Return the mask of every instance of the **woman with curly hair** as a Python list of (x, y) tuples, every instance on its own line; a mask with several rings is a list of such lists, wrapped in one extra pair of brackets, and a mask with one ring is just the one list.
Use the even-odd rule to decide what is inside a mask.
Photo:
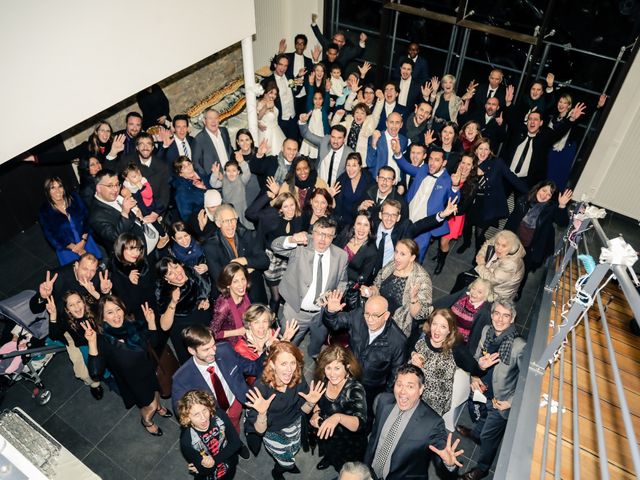
[(317, 360), (315, 375), (316, 381), (326, 381), (326, 390), (314, 409), (310, 424), (316, 429), (320, 447), (319, 452), (322, 458), (315, 468), (323, 470), (331, 466), (339, 472), (344, 463), (350, 461), (361, 461), (364, 456), (366, 445), (367, 406), (364, 388), (359, 380), (363, 371), (352, 351), (342, 346), (334, 344), (322, 351)]
[(238, 454), (243, 445), (236, 430), (223, 409), (216, 410), (214, 397), (205, 391), (190, 390), (179, 401), (177, 405), (177, 417), (182, 428), (180, 438), (180, 446), (183, 456), (196, 469), (195, 478), (199, 480), (217, 480), (230, 479), (234, 477), (238, 460)]
[(259, 452), (259, 436), (267, 451), (274, 459), (275, 464), (271, 474), (274, 479), (284, 479), (284, 472), (301, 473), (295, 463), (295, 456), (301, 446), (302, 414), (309, 414), (325, 392), (324, 383), (312, 381), (310, 388), (303, 376), (303, 353), (294, 345), (288, 342), (277, 342), (270, 348), (261, 379), (257, 381), (254, 388), (247, 393), (247, 406), (252, 409), (247, 412), (245, 427), (249, 446), (255, 455)]
[(214, 304), (213, 315), (210, 327), (216, 341), (227, 340), (234, 346), (241, 336), (246, 335), (242, 317), (251, 304), (247, 292), (250, 286), (248, 272), (245, 266), (235, 262), (231, 262), (224, 267), (217, 281), (217, 287), (220, 293)]

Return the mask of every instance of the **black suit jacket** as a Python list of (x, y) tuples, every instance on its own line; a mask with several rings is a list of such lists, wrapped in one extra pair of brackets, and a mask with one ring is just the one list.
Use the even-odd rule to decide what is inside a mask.
[(141, 224), (135, 222), (136, 218), (134, 213), (130, 212), (128, 218), (123, 217), (120, 211), (94, 198), (89, 217), (89, 222), (96, 240), (110, 255), (113, 251), (114, 243), (118, 236), (123, 233), (129, 233), (137, 235), (145, 243), (144, 231)]
[[(295, 52), (289, 52), (284, 54), (288, 60), (289, 64), (286, 73), (287, 78), (292, 79), (298, 75), (298, 71), (294, 71), (294, 66)], [(304, 61), (304, 67), (306, 70), (306, 74), (308, 75), (313, 67), (313, 63), (312, 59), (305, 55), (303, 55)]]
[(417, 80), (412, 76), (412, 79), (410, 83), (409, 90), (407, 97), (406, 107), (407, 111), (407, 115), (402, 117), (405, 122), (409, 113), (413, 112), (416, 104), (422, 99), (422, 95), (421, 86)]
[[(378, 187), (377, 183), (368, 188), (362, 201), (369, 200), (373, 200), (374, 205), (368, 209), (372, 216), (375, 222), (379, 220), (380, 206), (376, 202)], [(389, 199), (393, 199), (399, 201), (401, 205), (401, 219), (407, 219), (409, 215), (408, 205), (402, 196), (397, 191), (394, 187), (386, 198)], [(357, 212), (359, 205), (354, 205), (354, 216)]]
[[(464, 125), (468, 121), (475, 121), (479, 123), (481, 132), (483, 137), (489, 139), (492, 152), (497, 152), (500, 145), (504, 140), (506, 136), (506, 121), (504, 121), (502, 125), (498, 125), (493, 116), (487, 123), (485, 113), (484, 107), (480, 110), (469, 112), (463, 116), (460, 116), (460, 125)], [(496, 115), (501, 115), (498, 111)]]
[[(416, 80), (419, 85), (423, 85), (429, 78), (429, 72), (428, 61), (422, 56), (418, 55), (414, 61), (413, 59), (413, 64), (412, 77)], [(397, 67), (394, 71), (392, 77), (393, 80), (398, 81), (400, 77), (400, 69), (402, 64), (405, 60), (409, 59), (408, 55), (403, 55), (398, 58), (396, 63)]]
[[(346, 77), (345, 70), (349, 63), (359, 57), (364, 53), (364, 49), (358, 45), (354, 45), (348, 38), (345, 44), (339, 51), (335, 63), (340, 65), (343, 70), (343, 77)], [(312, 31), (325, 52), (327, 48), (332, 42), (332, 39), (324, 36), (317, 25), (311, 25)], [(327, 64), (325, 56), (324, 58), (325, 64)]]
[[(486, 102), (489, 88), (489, 83), (480, 83), (478, 86), (474, 95), (470, 101), (469, 110), (471, 112), (475, 112), (477, 111), (484, 112), (484, 106)], [(500, 109), (504, 110), (506, 106), (505, 101), (506, 90), (505, 86), (501, 84), (498, 87), (494, 95), (494, 97), (498, 99), (500, 103)]]
[[(443, 419), (429, 407), (420, 401), (409, 422), (401, 435), (395, 448), (391, 453), (389, 473), (384, 480), (403, 480), (407, 479), (428, 480), (428, 471), (429, 463), (433, 459), (443, 478), (452, 479), (457, 478), (457, 468), (451, 472), (444, 468), (441, 458), (429, 450), (429, 444), (441, 449), (445, 447), (448, 433), (445, 428)], [(365, 464), (372, 465), (384, 423), (395, 406), (396, 402), (393, 393), (382, 393), (377, 398), (375, 408), (375, 419), (364, 459)]]
[(160, 214), (164, 215), (170, 203), (170, 186), (169, 182), (171, 177), (171, 170), (167, 162), (163, 159), (161, 155), (153, 155), (149, 167), (141, 163), (139, 156), (136, 151), (136, 153), (129, 155), (123, 157), (120, 163), (120, 173), (126, 165), (131, 163), (136, 164), (140, 169), (141, 173), (148, 181), (151, 185), (153, 192), (153, 199)]
[[(175, 142), (180, 141), (174, 136), (174, 141), (167, 147), (161, 146), (158, 152), (159, 156), (168, 164), (169, 168), (172, 168), (174, 160), (175, 160), (180, 156), (178, 148)], [(194, 150), (196, 143), (195, 138), (188, 134), (186, 138), (188, 144), (191, 151), (191, 156), (193, 161)]]

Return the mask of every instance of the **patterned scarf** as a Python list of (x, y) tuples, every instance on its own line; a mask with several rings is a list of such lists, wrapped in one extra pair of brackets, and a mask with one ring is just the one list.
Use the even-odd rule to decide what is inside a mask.
[(347, 145), (355, 151), (356, 149), (358, 139), (362, 126), (353, 121), (353, 122), (349, 131), (347, 139)]
[(103, 326), (103, 334), (111, 343), (124, 342), (131, 350), (138, 351), (144, 351), (146, 346), (143, 343), (137, 322), (125, 320), (120, 328), (111, 327), (106, 321)]
[(500, 355), (500, 361), (506, 365), (509, 365), (511, 352), (513, 341), (517, 335), (514, 325), (511, 325), (498, 336), (497, 337), (493, 325), (490, 325), (483, 345), (483, 351), (490, 351), (490, 347), (494, 347), (492, 351), (495, 351), (495, 347), (498, 347), (499, 357)]

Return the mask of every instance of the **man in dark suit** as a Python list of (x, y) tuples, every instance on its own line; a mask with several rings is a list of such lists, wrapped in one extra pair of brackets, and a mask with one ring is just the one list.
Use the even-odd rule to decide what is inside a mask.
[(340, 175), (345, 171), (347, 156), (354, 152), (351, 148), (345, 144), (347, 132), (343, 125), (333, 125), (329, 134), (322, 137), (314, 134), (309, 129), (306, 123), (308, 115), (303, 113), (300, 117), (299, 127), (302, 137), (307, 140), (318, 148), (318, 156), (316, 162), (316, 169), (318, 173), (318, 177), (326, 181), (329, 186), (332, 186)]
[[(150, 183), (153, 193), (153, 200), (161, 217), (167, 211), (170, 201), (170, 187), (169, 182), (171, 175), (171, 170), (169, 165), (159, 156), (154, 155), (154, 142), (153, 138), (150, 134), (143, 132), (138, 135), (136, 139), (136, 152), (123, 156), (119, 164), (119, 171), (122, 172), (130, 164), (134, 164), (139, 167), (141, 174)], [(158, 219), (157, 213), (154, 218), (148, 220), (152, 223)]]
[(533, 111), (528, 114), (526, 125), (522, 125), (518, 118), (514, 118), (510, 115), (511, 110), (507, 110), (510, 129), (513, 128), (513, 132), (506, 143), (503, 153), (503, 158), (510, 170), (518, 177), (527, 182), (530, 187), (547, 178), (547, 172), (548, 156), (551, 146), (566, 134), (575, 122), (584, 112), (585, 105), (578, 102), (571, 113), (569, 118), (555, 124), (553, 129), (544, 126), (541, 112)]
[(174, 133), (172, 137), (168, 135), (167, 136), (160, 151), (160, 155), (168, 165), (173, 165), (173, 162), (180, 156), (185, 156), (193, 160), (193, 153), (196, 143), (196, 139), (189, 134), (189, 116), (181, 114), (174, 116), (172, 123), (174, 128)]
[(297, 319), (300, 328), (291, 342), (300, 345), (309, 330), (311, 333), (308, 350), (311, 357), (316, 359), (327, 336), (327, 331), (321, 320), (321, 308), (318, 304), (318, 300), (325, 292), (337, 289), (344, 290), (347, 282), (347, 267), (348, 259), (345, 251), (332, 244), (337, 225), (334, 220), (323, 217), (315, 222), (311, 236), (305, 232), (300, 232), (293, 235), (276, 238), (271, 246), (274, 253), (289, 258), (288, 267), (280, 284), (280, 294), (285, 300), (282, 327), (286, 320)]
[(375, 407), (375, 419), (364, 460), (364, 464), (371, 465), (375, 478), (389, 480), (419, 479), (428, 480), (429, 463), (433, 459), (444, 478), (455, 479), (457, 475), (457, 468), (463, 466), (457, 459), (464, 451), (456, 451), (459, 439), (452, 444), (452, 435), (447, 433), (443, 419), (420, 400), (424, 389), (424, 375), (421, 369), (410, 364), (398, 369), (392, 393), (384, 393), (378, 396)]
[(388, 263), (393, 260), (395, 246), (398, 240), (405, 238), (414, 238), (421, 234), (429, 231), (440, 226), (448, 216), (457, 211), (455, 204), (450, 202), (442, 211), (425, 217), (414, 223), (408, 217), (402, 217), (401, 213), (401, 204), (397, 200), (387, 199), (383, 203), (379, 215), (379, 219), (373, 227), (376, 237), (375, 243), (378, 250), (378, 259), (376, 267), (378, 270)]
[[(113, 134), (114, 140), (121, 135), (124, 135), (124, 148), (117, 156), (119, 158), (126, 155), (135, 153), (136, 147), (136, 143), (135, 141), (137, 136), (142, 130), (142, 115), (136, 111), (127, 113), (125, 120), (126, 126), (124, 130), (117, 131)], [(111, 161), (116, 160), (116, 157), (112, 158), (108, 155), (106, 160)]]
[(377, 184), (370, 187), (365, 194), (363, 201), (357, 207), (353, 214), (360, 210), (369, 210), (373, 219), (378, 218), (382, 204), (385, 200), (390, 199), (398, 201), (400, 205), (400, 213), (403, 218), (408, 218), (409, 211), (408, 206), (402, 195), (396, 190), (396, 173), (394, 169), (388, 166), (382, 166), (378, 172), (376, 179)]
[(311, 27), (313, 32), (321, 46), (326, 51), (331, 44), (335, 44), (338, 48), (337, 57), (333, 60), (329, 59), (331, 64), (334, 62), (339, 64), (345, 73), (350, 62), (363, 55), (366, 46), (367, 36), (363, 31), (359, 36), (359, 43), (357, 46), (348, 41), (344, 33), (340, 31), (336, 32), (331, 39), (323, 35), (316, 23), (317, 19), (317, 14), (312, 14), (312, 20)]
[(385, 102), (378, 123), (377, 130), (381, 131), (385, 128), (388, 117), (393, 113), (399, 113), (401, 116), (403, 121), (412, 110), (407, 109), (407, 107), (399, 104), (397, 100), (399, 93), (397, 85), (395, 82), (388, 82), (384, 85), (383, 92)]
[(114, 242), (121, 233), (132, 233), (143, 239), (147, 243), (142, 225), (132, 211), (136, 204), (136, 200), (131, 196), (125, 198), (119, 197), (120, 185), (116, 172), (106, 169), (99, 172), (96, 176), (96, 194), (90, 210), (89, 222), (96, 240), (105, 250), (109, 255), (113, 252)]
[(245, 376), (259, 376), (262, 371), (262, 366), (266, 357), (264, 353), (254, 361), (249, 360), (239, 355), (228, 342), (215, 342), (212, 332), (206, 326), (198, 325), (192, 325), (185, 328), (182, 332), (182, 339), (192, 359), (186, 361), (176, 372), (173, 377), (172, 392), (172, 404), (175, 412), (179, 400), (190, 390), (202, 390), (210, 393), (215, 397), (218, 408), (223, 408), (238, 431), (240, 431), (240, 420), (248, 389)]
[(269, 147), (264, 143), (261, 143), (256, 153), (249, 162), (249, 167), (251, 171), (257, 178), (261, 192), (266, 192), (266, 181), (268, 177), (274, 177), (275, 181), (281, 185), (284, 181), (289, 170), (298, 153), (298, 141), (288, 138), (283, 141), (282, 149), (278, 155), (265, 156)]
[(423, 85), (429, 79), (429, 72), (428, 63), (426, 59), (420, 55), (419, 44), (415, 42), (409, 44), (407, 51), (407, 55), (401, 57), (397, 63), (397, 71), (394, 71), (392, 79), (397, 80), (400, 78), (400, 71), (402, 63), (407, 60), (411, 61), (413, 65), (413, 71), (412, 76), (418, 84)]
[(211, 175), (211, 169), (214, 164), (219, 164), (223, 172), (225, 164), (232, 158), (233, 152), (232, 146), (229, 134), (226, 128), (219, 125), (219, 113), (215, 110), (209, 107), (204, 114), (204, 121), (205, 127), (195, 138), (196, 142), (193, 151), (192, 162), (197, 171), (207, 175)]
[[(284, 54), (288, 60), (289, 64), (286, 73), (287, 78), (296, 78), (304, 68), (306, 74), (310, 73), (313, 67), (313, 63), (312, 59), (305, 55), (304, 52), (307, 46), (308, 42), (306, 35), (302, 34), (297, 34), (294, 39), (295, 48), (293, 52), (289, 52), (285, 53), (286, 47), (286, 41), (284, 38), (280, 40), (278, 54)], [(303, 87), (295, 97), (295, 109), (297, 113), (305, 112), (306, 108), (306, 92)]]
[(399, 95), (397, 100), (399, 104), (406, 107), (408, 111), (412, 112), (417, 104), (422, 98), (422, 85), (413, 76), (413, 63), (408, 58), (401, 63), (400, 69), (399, 90)]
[(249, 297), (252, 302), (267, 303), (267, 299), (263, 273), (269, 266), (269, 260), (261, 242), (257, 240), (253, 232), (238, 224), (238, 216), (233, 206), (229, 204), (222, 204), (215, 210), (214, 219), (217, 228), (203, 246), (204, 253), (207, 260), (208, 270), (213, 286), (217, 281), (220, 273), (227, 264), (232, 261), (242, 264), (249, 269), (251, 286)]
[(490, 97), (486, 99), (483, 110), (478, 110), (470, 111), (459, 117), (461, 125), (465, 124), (468, 121), (476, 121), (480, 126), (480, 131), (483, 137), (489, 140), (492, 152), (497, 152), (501, 144), (504, 140), (506, 136), (506, 125), (502, 112), (498, 113), (501, 106), (499, 99), (496, 97)]
[(287, 138), (292, 138), (299, 141), (300, 136), (296, 119), (297, 113), (295, 105), (295, 97), (301, 92), (303, 78), (291, 77), (286, 74), (289, 67), (289, 60), (285, 54), (279, 54), (274, 57), (272, 66), (273, 74), (265, 78), (262, 83), (263, 87), (271, 81), (275, 82), (278, 88), (278, 95), (275, 101), (275, 106), (278, 110), (278, 124)]
[(475, 93), (470, 102), (469, 112), (482, 112), (487, 99), (492, 98), (497, 98), (500, 106), (505, 106), (505, 100), (506, 90), (504, 85), (502, 85), (503, 79), (503, 74), (502, 70), (496, 68), (491, 71), (488, 78), (488, 83), (482, 83), (477, 86)]

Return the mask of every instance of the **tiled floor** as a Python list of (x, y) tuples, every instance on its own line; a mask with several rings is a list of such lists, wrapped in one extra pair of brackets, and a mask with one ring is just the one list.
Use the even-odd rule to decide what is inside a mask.
[[(2, 404), (2, 408), (21, 407), (73, 453), (104, 479), (190, 478), (178, 446), (179, 427), (173, 419), (156, 419), (166, 434), (159, 438), (149, 436), (141, 426), (137, 409), (125, 410), (119, 397), (107, 390), (103, 399), (98, 402), (91, 397), (88, 388), (74, 378), (68, 359), (64, 353), (56, 356), (46, 369), (42, 379), (53, 394), (51, 401), (46, 406), (38, 406), (31, 396), (30, 385), (18, 384), (9, 389)], [(55, 255), (44, 239), (40, 227), (36, 225), (0, 247), (0, 299), (28, 288), (35, 290), (48, 269), (54, 268), (57, 264)], [(447, 294), (452, 286), (458, 273), (471, 267), (473, 252), (469, 250), (462, 255), (450, 254), (444, 273), (433, 278), (434, 298)], [(530, 278), (518, 307), (518, 323), (526, 337), (529, 322), (537, 316), (537, 295), (542, 271)], [(236, 479), (268, 479), (272, 463), (263, 449), (258, 457), (247, 461), (241, 459)], [(314, 468), (318, 460), (309, 453), (300, 452), (297, 457), (297, 463), (304, 474), (297, 478), (325, 480), (336, 477), (335, 471), (319, 471)], [(474, 466), (478, 448), (470, 440), (463, 439), (465, 470)], [(428, 272), (432, 273), (434, 265), (430, 259), (427, 263)], [(432, 257), (437, 247), (433, 244), (427, 258)], [(461, 422), (470, 424), (465, 410)], [(312, 369), (307, 365), (306, 373), (309, 377)]]

